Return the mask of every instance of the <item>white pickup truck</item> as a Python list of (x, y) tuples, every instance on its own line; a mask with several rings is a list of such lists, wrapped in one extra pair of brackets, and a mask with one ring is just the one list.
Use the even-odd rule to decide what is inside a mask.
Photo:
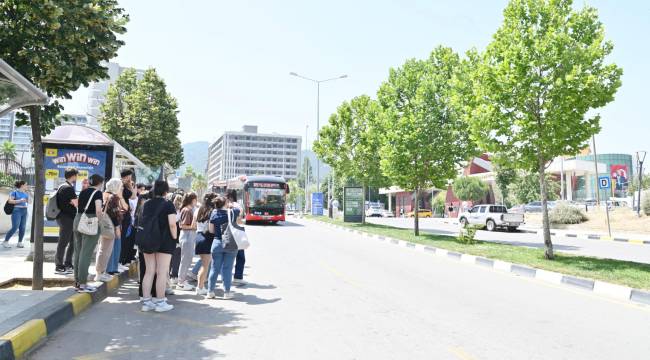
[(510, 231), (515, 231), (520, 225), (524, 223), (524, 214), (514, 213), (508, 213), (506, 207), (502, 205), (476, 205), (470, 209), (459, 214), (459, 222), (461, 226), (474, 225), (484, 225), (488, 231), (494, 231), (500, 228), (504, 228)]

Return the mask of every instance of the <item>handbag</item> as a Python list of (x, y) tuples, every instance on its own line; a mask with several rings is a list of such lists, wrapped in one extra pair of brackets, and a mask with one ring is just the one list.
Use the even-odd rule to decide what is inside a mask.
[(239, 250), (245, 250), (250, 247), (250, 243), (247, 235), (245, 231), (244, 227), (243, 227), (236, 223), (235, 219), (232, 218), (232, 211), (230, 208), (228, 211), (228, 229), (236, 243)]
[(109, 240), (115, 240), (116, 236), (115, 231), (115, 227), (110, 217), (106, 211), (112, 200), (115, 195), (111, 195), (104, 206), (104, 215), (100, 218), (99, 222), (100, 236), (105, 239)]
[(96, 216), (92, 217), (87, 216), (86, 212), (90, 205), (95, 194), (99, 190), (95, 190), (91, 195), (85, 207), (84, 211), (81, 215), (80, 220), (78, 224), (77, 231), (83, 234), (88, 235), (98, 235), (99, 220)]
[(9, 200), (10, 200), (13, 193), (15, 199), (15, 192), (12, 192), (9, 198), (6, 202), (4, 206), (4, 210), (5, 214), (10, 215), (12, 214), (15, 207), (15, 204), (10, 203)]

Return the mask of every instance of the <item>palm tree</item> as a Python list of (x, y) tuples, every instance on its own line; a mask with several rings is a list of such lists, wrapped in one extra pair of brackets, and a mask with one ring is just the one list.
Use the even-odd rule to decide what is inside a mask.
[(5, 141), (0, 148), (0, 156), (4, 158), (4, 172), (7, 173), (9, 172), (8, 165), (9, 167), (9, 160), (15, 160), (17, 155), (16, 146), (15, 144), (9, 141)]
[(15, 160), (17, 153), (15, 144), (9, 141), (5, 141), (0, 148), (0, 154), (3, 158), (11, 160)]

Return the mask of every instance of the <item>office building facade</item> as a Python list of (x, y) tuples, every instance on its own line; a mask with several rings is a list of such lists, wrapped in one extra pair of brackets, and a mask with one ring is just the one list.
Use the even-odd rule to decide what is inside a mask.
[(302, 137), (298, 136), (273, 134), (261, 134), (257, 132), (257, 126), (245, 126), (241, 132), (225, 132), (220, 138), (210, 145), (207, 170), (209, 184), (219, 180), (226, 180), (241, 175), (259, 175), (282, 176), (287, 180), (296, 179), (299, 169)]
[(16, 126), (16, 112), (12, 111), (0, 117), (0, 145), (6, 141), (14, 143), (16, 148), (16, 160), (22, 164), (25, 165), (31, 164), (32, 144), (32, 140), (31, 127), (27, 126)]

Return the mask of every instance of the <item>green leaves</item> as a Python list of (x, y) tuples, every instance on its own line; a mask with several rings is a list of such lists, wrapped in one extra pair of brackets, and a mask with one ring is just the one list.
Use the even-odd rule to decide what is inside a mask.
[(102, 130), (139, 158), (146, 164), (150, 166), (160, 166), (166, 163), (173, 168), (179, 168), (183, 162), (183, 152), (180, 140), (178, 136), (179, 132), (178, 110), (176, 100), (167, 92), (165, 83), (157, 74), (154, 68), (145, 71), (142, 80), (138, 81), (134, 69), (128, 69), (122, 73), (115, 83), (109, 89), (106, 100), (102, 106)]
[(479, 178), (475, 177), (468, 176), (464, 176), (458, 178), (454, 180), (452, 187), (454, 193), (460, 200), (467, 201), (471, 201), (475, 203), (483, 199), (486, 195), (488, 191), (488, 185)]

